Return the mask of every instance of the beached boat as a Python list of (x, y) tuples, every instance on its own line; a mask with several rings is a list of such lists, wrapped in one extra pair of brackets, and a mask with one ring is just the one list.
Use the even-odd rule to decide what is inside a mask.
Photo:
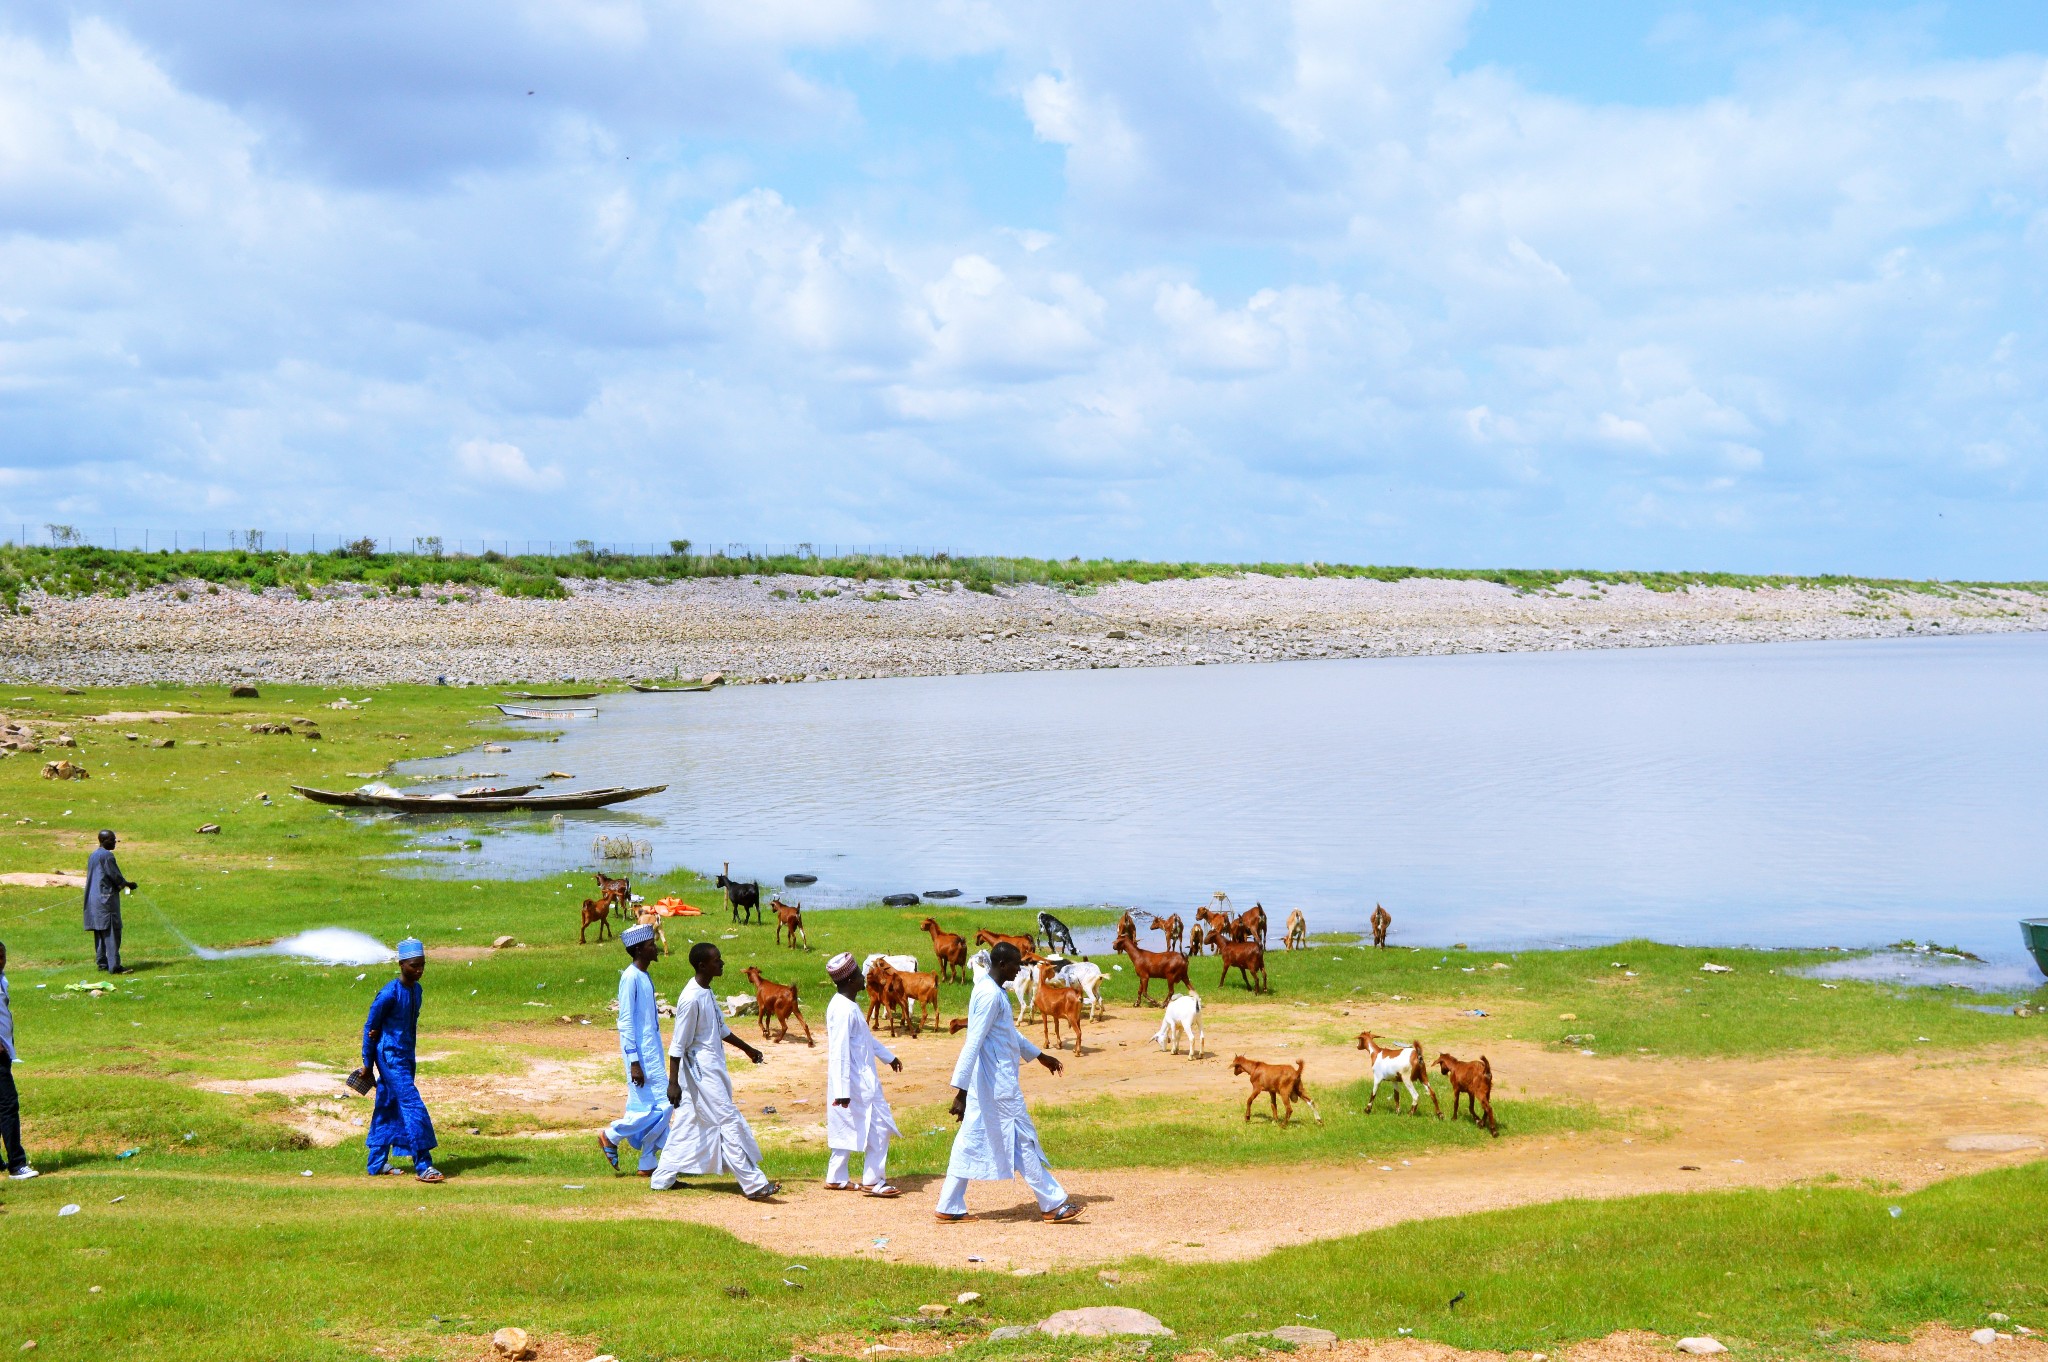
[(508, 717), (527, 719), (569, 719), (595, 716), (597, 712), (596, 706), (540, 709), (527, 706), (500, 704), (494, 706)]
[(592, 699), (598, 696), (599, 692), (547, 693), (539, 693), (519, 691), (504, 692), (506, 699), (522, 701), (566, 701)]
[(699, 693), (711, 691), (715, 685), (710, 683), (701, 683), (676, 687), (665, 687), (629, 682), (630, 689), (640, 693), (660, 694)]
[(467, 799), (497, 797), (509, 797), (529, 794), (542, 787), (535, 784), (502, 787), (490, 786), (479, 786), (463, 789), (456, 794), (458, 799)]
[(2048, 975), (2048, 918), (2023, 919), (2020, 924), (2024, 943), (2044, 975)]
[(666, 784), (647, 787), (611, 787), (582, 791), (548, 792), (464, 797), (456, 794), (416, 795), (387, 790), (327, 791), (293, 785), (293, 792), (313, 802), (331, 806), (386, 809), (424, 813), (446, 813), (579, 810), (600, 808), (665, 791)]

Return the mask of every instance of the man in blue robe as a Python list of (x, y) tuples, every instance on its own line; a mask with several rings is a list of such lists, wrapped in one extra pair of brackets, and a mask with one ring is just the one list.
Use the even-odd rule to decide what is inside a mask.
[(649, 970), (660, 949), (655, 927), (640, 923), (625, 930), (619, 938), (632, 960), (622, 972), (617, 997), (617, 1026), (629, 1092), (625, 1113), (597, 1136), (600, 1149), (615, 1170), (619, 1167), (619, 1146), (627, 1143), (638, 1151), (638, 1175), (651, 1177), (662, 1155), (673, 1108), (663, 1081), (663, 1046), (660, 1031), (658, 1005)]
[(421, 982), (426, 963), (423, 942), (409, 938), (398, 944), (399, 976), (382, 986), (371, 1005), (363, 1032), (362, 1061), (376, 1083), (374, 1108), (366, 1138), (369, 1176), (400, 1175), (400, 1170), (387, 1165), (393, 1155), (412, 1159), (415, 1177), (423, 1183), (441, 1183), (445, 1176), (432, 1165), (431, 1151), (438, 1145), (432, 1122), (415, 1082), (417, 1023), (422, 1004)]
[(86, 871), (86, 884), (83, 906), (83, 927), (94, 934), (97, 969), (117, 975), (127, 972), (120, 962), (122, 923), (120, 896), (123, 891), (136, 889), (140, 885), (124, 877), (114, 856), (116, 837), (112, 830), (102, 829), (97, 836), (98, 846), (89, 856)]

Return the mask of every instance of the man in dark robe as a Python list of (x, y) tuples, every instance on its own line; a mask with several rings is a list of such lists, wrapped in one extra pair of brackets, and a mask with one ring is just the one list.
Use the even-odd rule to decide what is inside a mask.
[(423, 942), (410, 938), (398, 943), (399, 976), (385, 983), (372, 1002), (363, 1031), (362, 1052), (363, 1067), (375, 1076), (375, 1102), (366, 1138), (369, 1176), (398, 1175), (400, 1170), (387, 1166), (391, 1156), (409, 1157), (419, 1182), (442, 1183), (445, 1176), (432, 1166), (431, 1151), (438, 1145), (431, 1119), (415, 1083), (417, 1023), (422, 1003), (421, 981), (426, 963)]
[(115, 974), (127, 972), (120, 962), (122, 923), (120, 892), (139, 888), (138, 884), (124, 877), (114, 856), (115, 834), (110, 829), (98, 832), (98, 847), (90, 854), (87, 865), (83, 909), (83, 927), (94, 934), (96, 961), (99, 970)]

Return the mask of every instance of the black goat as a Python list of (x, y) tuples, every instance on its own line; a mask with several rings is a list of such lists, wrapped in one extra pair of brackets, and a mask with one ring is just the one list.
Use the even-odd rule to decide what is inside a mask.
[(724, 872), (718, 876), (716, 882), (723, 892), (735, 923), (746, 921), (759, 922), (766, 920), (761, 916), (761, 898), (759, 881), (739, 882), (730, 878), (730, 863), (726, 862)]

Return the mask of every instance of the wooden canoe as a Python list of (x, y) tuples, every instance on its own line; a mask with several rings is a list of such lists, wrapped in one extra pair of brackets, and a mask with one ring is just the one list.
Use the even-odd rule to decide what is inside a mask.
[(472, 797), (369, 793), (360, 791), (334, 792), (292, 785), (293, 792), (315, 803), (344, 807), (377, 808), (423, 813), (445, 813), (578, 810), (600, 808), (658, 793), (668, 789), (666, 784), (647, 787), (609, 787), (594, 790)]
[(523, 701), (558, 701), (594, 699), (600, 692), (548, 693), (540, 693), (515, 691), (503, 693), (507, 699)]
[(663, 687), (629, 682), (630, 689), (640, 693), (662, 694), (699, 693), (712, 691), (715, 687), (710, 684), (699, 684), (677, 687)]
[(548, 709), (502, 704), (494, 706), (508, 717), (527, 719), (562, 719), (595, 716), (597, 712), (596, 706)]
[(2044, 975), (2048, 975), (2048, 917), (2021, 920), (2021, 928), (2025, 945)]
[(535, 784), (502, 787), (488, 786), (480, 786), (464, 789), (457, 793), (457, 799), (469, 799), (495, 797), (509, 797), (529, 794), (543, 787)]

